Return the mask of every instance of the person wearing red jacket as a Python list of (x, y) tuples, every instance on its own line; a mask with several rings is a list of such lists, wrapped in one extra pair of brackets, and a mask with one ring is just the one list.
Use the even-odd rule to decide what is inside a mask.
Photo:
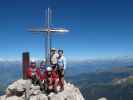
[(47, 67), (46, 74), (47, 72), (46, 76), (47, 74), (46, 78), (47, 90), (46, 90), (48, 94), (53, 91), (53, 87), (52, 74), (52, 68), (51, 67)]
[(58, 72), (57, 74), (56, 68), (54, 68), (48, 67), (47, 70), (47, 76), (46, 80), (48, 93), (52, 91), (55, 92), (57, 92), (57, 88), (59, 81)]
[(46, 79), (46, 72), (45, 63), (42, 61), (40, 64), (40, 66), (37, 70), (37, 74), (40, 80), (43, 81)]
[(37, 74), (36, 62), (32, 60), (30, 65), (27, 69), (26, 72), (28, 80), (29, 79), (31, 79), (32, 83), (35, 84), (36, 84), (36, 72)]
[(39, 84), (41, 88), (42, 91), (44, 91), (46, 87), (46, 73), (45, 64), (46, 63), (42, 62), (41, 61), (40, 66), (41, 67), (37, 68), (37, 76), (39, 80)]
[(52, 67), (52, 73), (51, 71), (52, 76), (53, 88), (54, 92), (57, 92), (57, 87), (59, 84), (59, 78), (58, 73), (56, 69), (56, 67)]

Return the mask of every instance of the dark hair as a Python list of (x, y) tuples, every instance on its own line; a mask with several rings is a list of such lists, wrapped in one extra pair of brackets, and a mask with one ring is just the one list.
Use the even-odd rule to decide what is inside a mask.
[(63, 53), (63, 50), (58, 50), (58, 53), (61, 52)]

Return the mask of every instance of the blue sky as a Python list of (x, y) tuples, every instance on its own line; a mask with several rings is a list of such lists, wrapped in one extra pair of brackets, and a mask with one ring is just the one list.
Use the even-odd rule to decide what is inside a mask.
[(63, 27), (70, 29), (70, 32), (63, 35), (53, 35), (53, 46), (56, 48), (60, 48), (64, 49), (65, 54), (67, 58), (75, 59), (100, 58), (109, 58), (121, 56), (132, 56), (133, 54), (133, 5), (133, 0), (0, 0), (0, 58), (5, 59), (21, 59), (21, 53), (24, 51), (29, 51), (32, 57), (41, 59), (44, 55), (44, 39), (42, 35), (34, 35), (26, 30), (31, 27), (40, 27), (44, 26), (45, 22), (45, 8), (50, 7), (53, 11), (53, 17), (52, 26)]

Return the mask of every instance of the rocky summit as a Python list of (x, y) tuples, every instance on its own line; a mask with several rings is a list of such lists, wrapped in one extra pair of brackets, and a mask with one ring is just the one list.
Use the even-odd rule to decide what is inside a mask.
[(57, 93), (51, 92), (50, 94), (42, 93), (42, 91), (40, 91), (40, 87), (38, 86), (34, 86), (33, 83), (32, 85), (30, 80), (25, 80), (21, 79), (16, 81), (15, 82), (8, 86), (5, 92), (5, 95), (1, 96), (0, 99), (1, 100), (84, 100), (84, 98), (81, 93), (79, 89), (80, 88), (75, 87), (73, 84), (65, 82), (64, 89), (63, 91)]

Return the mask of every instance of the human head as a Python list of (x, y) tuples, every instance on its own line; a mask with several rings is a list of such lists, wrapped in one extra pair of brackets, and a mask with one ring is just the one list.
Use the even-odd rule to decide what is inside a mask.
[(31, 60), (31, 67), (34, 68), (36, 67), (36, 63), (35, 60)]
[(45, 62), (43, 61), (41, 61), (40, 66), (41, 69), (44, 69), (45, 65)]
[(52, 70), (52, 68), (51, 67), (47, 67), (48, 75), (50, 75)]
[(58, 50), (59, 57), (60, 56), (64, 55), (63, 54), (63, 50)]
[(56, 53), (56, 49), (55, 48), (51, 48), (51, 55), (55, 54)]

